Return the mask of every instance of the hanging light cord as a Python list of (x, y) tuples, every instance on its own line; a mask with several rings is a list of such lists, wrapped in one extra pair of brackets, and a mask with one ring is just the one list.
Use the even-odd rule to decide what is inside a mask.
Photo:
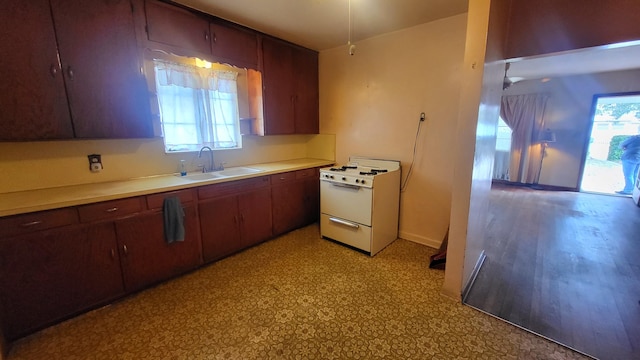
[(415, 161), (417, 150), (417, 145), (420, 132), (422, 124), (425, 121), (419, 121), (419, 124), (417, 129), (415, 138), (414, 143), (413, 153), (411, 163), (408, 170), (407, 175), (401, 187), (400, 191), (403, 192), (405, 191), (408, 184), (409, 179), (411, 176), (413, 168)]

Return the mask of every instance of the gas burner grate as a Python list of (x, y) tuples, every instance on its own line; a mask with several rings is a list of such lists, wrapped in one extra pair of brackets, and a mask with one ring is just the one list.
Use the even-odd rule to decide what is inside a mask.
[(349, 169), (357, 169), (357, 166), (346, 166), (346, 165), (339, 168), (330, 168), (330, 171), (339, 171), (339, 172), (348, 170)]
[(372, 169), (369, 171), (362, 171), (358, 174), (363, 175), (376, 175), (380, 173), (385, 173), (389, 171), (386, 169)]

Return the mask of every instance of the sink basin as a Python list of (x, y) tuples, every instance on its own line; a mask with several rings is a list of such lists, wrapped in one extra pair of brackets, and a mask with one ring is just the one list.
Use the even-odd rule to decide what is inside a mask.
[(257, 173), (265, 170), (263, 170), (247, 167), (232, 167), (234, 168), (230, 168), (223, 170), (215, 172), (215, 174), (222, 176), (228, 177), (235, 176), (247, 175)]
[(212, 180), (218, 178), (224, 177), (216, 173), (192, 173), (185, 176), (181, 176), (182, 180), (183, 179), (194, 181)]

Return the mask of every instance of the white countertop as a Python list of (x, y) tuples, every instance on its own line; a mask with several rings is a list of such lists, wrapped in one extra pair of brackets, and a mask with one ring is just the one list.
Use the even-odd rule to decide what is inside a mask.
[(173, 174), (163, 175), (110, 182), (85, 184), (61, 187), (32, 190), (0, 194), (0, 216), (5, 216), (79, 205), (161, 192), (170, 191), (230, 181), (310, 168), (328, 166), (335, 162), (328, 160), (304, 158), (277, 162), (246, 165), (248, 167), (263, 170), (253, 174), (196, 181), (183, 178)]

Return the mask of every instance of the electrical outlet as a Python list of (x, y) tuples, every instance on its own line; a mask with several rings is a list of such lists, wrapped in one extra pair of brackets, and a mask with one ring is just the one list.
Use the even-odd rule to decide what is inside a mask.
[(103, 168), (103, 167), (100, 154), (90, 154), (89, 156), (88, 154), (89, 164), (89, 168), (91, 172), (100, 172)]
[(420, 115), (420, 121), (425, 121), (426, 117), (426, 115), (423, 111)]

